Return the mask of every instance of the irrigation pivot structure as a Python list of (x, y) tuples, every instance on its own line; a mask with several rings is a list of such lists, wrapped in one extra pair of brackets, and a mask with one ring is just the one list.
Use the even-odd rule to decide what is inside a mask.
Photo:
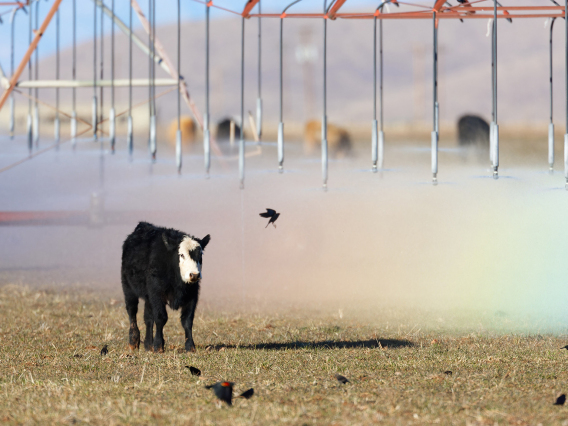
[[(38, 103), (37, 95), (32, 97), (31, 90), (43, 88), (70, 89), (93, 87), (93, 119), (90, 124), (76, 116), (74, 95), (73, 110), (69, 113), (60, 110), (59, 105), (53, 106), (58, 121), (60, 113), (72, 119), (71, 134), (72, 140), (78, 136), (77, 125), (79, 121), (88, 127), (81, 134), (92, 130), (95, 138), (102, 134), (99, 125), (109, 117), (111, 125), (111, 146), (115, 145), (115, 118), (122, 114), (128, 114), (128, 150), (132, 153), (132, 87), (143, 86), (148, 87), (150, 135), (149, 142), (153, 159), (156, 155), (156, 87), (171, 86), (186, 103), (203, 132), (205, 167), (207, 174), (211, 166), (210, 154), (221, 155), (210, 130), (210, 91), (209, 66), (210, 51), (209, 34), (210, 9), (214, 8), (241, 18), (241, 70), (240, 111), (241, 127), (238, 158), (240, 186), (244, 189), (245, 169), (245, 87), (244, 83), (245, 55), (245, 23), (251, 18), (258, 18), (258, 92), (256, 99), (256, 126), (251, 124), (256, 139), (260, 140), (262, 131), (261, 60), (261, 20), (280, 25), (280, 99), (277, 145), (277, 168), (283, 171), (285, 134), (283, 107), (283, 46), (285, 19), (315, 19), (323, 22), (322, 116), (321, 135), (322, 157), (322, 184), (326, 189), (328, 176), (327, 125), (327, 25), (338, 19), (374, 20), (373, 32), (369, 34), (373, 39), (373, 95), (368, 109), (372, 111), (371, 164), (373, 173), (383, 168), (385, 137), (383, 129), (383, 20), (428, 20), (433, 23), (432, 54), (433, 76), (431, 151), (431, 174), (434, 185), (438, 182), (438, 151), (440, 108), (438, 93), (438, 35), (445, 19), (486, 19), (491, 25), (491, 59), (492, 117), (490, 129), (490, 158), (493, 178), (498, 179), (499, 160), (498, 85), (498, 23), (504, 19), (511, 21), (519, 19), (550, 18), (550, 46), (552, 46), (552, 29), (556, 18), (563, 18), (566, 51), (564, 59), (566, 90), (565, 96), (566, 114), (564, 145), (564, 170), (565, 186), (568, 190), (568, 18), (568, 0), (526, 0), (523, 6), (502, 4), (495, 0), (456, 0), (432, 0), (413, 3), (394, 0), (380, 0), (367, 11), (350, 11), (356, 2), (348, 0), (304, 1), (314, 8), (309, 12), (295, 13), (293, 6), (301, 0), (287, 2), (284, 9), (275, 13), (265, 13), (261, 8), (261, 0), (243, 0), (242, 9), (231, 9), (217, 4), (215, 0), (188, 0), (205, 6), (206, 17), (205, 52), (204, 64), (206, 93), (203, 118), (189, 95), (191, 80), (183, 78), (179, 67), (183, 53), (179, 45), (181, 4), (179, 0), (169, 0), (173, 10), (177, 9), (178, 37), (176, 61), (171, 60), (156, 34), (155, 0), (149, 0), (147, 20), (137, 0), (131, 0), (128, 24), (124, 23), (114, 12), (114, 0), (106, 0), (110, 7), (101, 0), (93, 0), (94, 39), (93, 50), (97, 47), (96, 39), (104, 36), (102, 24), (103, 14), (111, 19), (111, 52), (114, 52), (114, 32), (116, 27), (129, 38), (129, 79), (115, 79), (113, 63), (110, 79), (103, 79), (102, 66), (97, 71), (97, 51), (93, 52), (93, 80), (77, 80), (75, 72), (75, 16), (76, 0), (53, 0), (48, 2), (49, 11), (41, 24), (37, 20), (37, 0), (0, 2), (0, 15), (11, 14), (12, 34), (20, 8), (29, 15), (29, 46), (16, 69), (12, 58), (9, 78), (0, 65), (0, 81), (3, 92), (0, 98), (0, 110), (9, 98), (13, 116), (14, 92), (29, 98), (28, 129), (30, 154), (33, 148), (32, 137), (38, 134), (32, 118), (32, 102)], [(58, 79), (49, 81), (32, 78), (31, 59), (43, 34), (60, 7), (73, 7), (73, 80)], [(148, 56), (149, 78), (132, 78), (132, 50), (134, 44)], [(114, 87), (129, 87), (129, 109), (124, 112), (115, 112)], [(551, 171), (554, 166), (554, 128), (552, 112), (552, 73), (550, 79), (550, 93), (551, 101), (548, 146), (548, 165)], [(176, 134), (176, 168), (181, 172), (181, 132), (179, 121), (181, 107), (178, 101), (178, 126)], [(132, 32), (132, 14), (137, 16), (148, 37), (147, 44)], [(106, 113), (102, 99), (97, 99), (97, 88), (112, 87), (110, 107)], [(157, 65), (167, 72), (170, 78), (155, 78)], [(19, 81), (27, 66), (29, 81)], [(32, 16), (35, 12), (37, 31), (32, 31)], [(100, 34), (97, 34), (97, 12), (100, 16)], [(59, 126), (56, 125), (56, 140), (59, 140)], [(552, 48), (550, 48), (550, 66), (552, 71)], [(14, 45), (12, 36), (11, 48), (13, 57)], [(29, 89), (27, 96), (21, 89)], [(264, 11), (270, 4), (265, 2)]]

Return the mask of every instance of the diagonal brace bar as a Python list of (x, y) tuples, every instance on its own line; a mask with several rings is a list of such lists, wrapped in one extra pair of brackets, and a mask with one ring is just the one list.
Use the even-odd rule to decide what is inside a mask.
[(0, 110), (1, 110), (5, 102), (13, 90), (20, 76), (24, 70), (32, 54), (35, 50), (40, 40), (54, 15), (58, 9), (62, 0), (55, 0), (55, 1), (39, 29), (35, 34), (35, 36), (27, 51), (15, 72), (10, 81), (10, 85), (7, 90), (5, 90), (0, 99)]

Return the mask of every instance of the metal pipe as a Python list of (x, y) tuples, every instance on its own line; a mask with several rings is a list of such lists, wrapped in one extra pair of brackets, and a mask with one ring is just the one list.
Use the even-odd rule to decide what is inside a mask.
[(180, 81), (180, 72), (181, 50), (181, 9), (180, 0), (177, 0), (177, 69), (178, 79), (177, 102), (177, 121), (176, 144), (176, 166), (179, 174), (181, 174), (182, 162), (181, 118), (181, 104)]
[(564, 137), (564, 164), (565, 186), (568, 191), (568, 0), (565, 0), (565, 9), (564, 13), (565, 19), (565, 79), (566, 87), (565, 85), (566, 95), (566, 131)]
[[(58, 8), (55, 16), (56, 20), (56, 80), (59, 80), (60, 76), (60, 12)], [(55, 142), (57, 145), (57, 149), (59, 148), (60, 136), (60, 128), (59, 105), (60, 97), (59, 88), (56, 88), (56, 112), (54, 126), (54, 134)]]
[(498, 179), (499, 153), (499, 138), (498, 115), (498, 106), (497, 102), (498, 98), (497, 91), (497, 0), (494, 0), (494, 8), (493, 31), (492, 45), (493, 47), (492, 51), (493, 61), (493, 101), (493, 136), (492, 153), (491, 155), (492, 159), (493, 175), (494, 179)]
[[(15, 34), (14, 36), (15, 28), (15, 17), (20, 7), (15, 7), (11, 17), (11, 49), (10, 54), (11, 70), (10, 75), (14, 75), (14, 44)], [(15, 99), (13, 93), (11, 93), (10, 98), (10, 121), (9, 125), (10, 137), (12, 139), (14, 138), (15, 126)]]
[(438, 83), (437, 79), (438, 65), (438, 39), (437, 16), (436, 10), (433, 13), (433, 130), (431, 134), (431, 153), (432, 183), (437, 186), (438, 160), (439, 123), (438, 104)]
[(554, 163), (554, 147), (555, 143), (554, 136), (553, 111), (553, 36), (553, 28), (556, 18), (552, 18), (550, 28), (549, 48), (549, 52), (550, 78), (550, 120), (548, 128), (548, 155), (549, 171), (553, 173)]
[[(72, 11), (73, 15), (72, 22), (73, 22), (72, 27), (72, 78), (75, 82), (76, 78), (76, 0), (73, 0), (72, 5)], [(74, 149), (76, 145), (77, 126), (76, 103), (76, 90), (77, 89), (73, 88), (72, 93), (72, 103), (71, 126), (71, 135), (73, 147)]]
[[(327, 52), (327, 16), (324, 17), (323, 28), (323, 105), (322, 128), (322, 171), (323, 189), (327, 191), (328, 167), (328, 152), (327, 129)], [(327, 0), (324, 0), (324, 4), (323, 11), (325, 15), (327, 12)]]
[(133, 153), (133, 132), (132, 109), (132, 73), (133, 69), (132, 52), (133, 35), (132, 32), (132, 24), (133, 12), (132, 1), (130, 1), (129, 16), (129, 27), (128, 31), (129, 37), (129, 100), (128, 109), (127, 132), (127, 147), (130, 161), (132, 161)]
[(148, 76), (149, 84), (147, 89), (148, 91), (148, 150), (152, 156), (153, 151), (152, 146), (152, 102), (151, 103), (152, 95), (151, 83), (152, 75), (152, 61), (154, 57), (153, 55), (152, 34), (152, 0), (148, 0), (148, 24), (149, 22), (148, 41), (149, 52), (148, 61)]
[(210, 20), (210, 9), (211, 3), (206, 3), (206, 44), (205, 48), (206, 62), (205, 79), (206, 77), (205, 86), (205, 91), (206, 105), (204, 119), (204, 155), (205, 171), (208, 176), (210, 167), (210, 125), (209, 123), (210, 113), (210, 44), (209, 38), (210, 26), (209, 28)]
[(115, 126), (116, 122), (115, 115), (115, 89), (114, 85), (115, 71), (114, 54), (115, 56), (115, 36), (114, 31), (115, 27), (114, 22), (114, 16), (115, 12), (114, 5), (114, 0), (111, 0), (111, 9), (112, 13), (111, 26), (111, 106), (109, 118), (109, 131), (111, 151), (114, 155), (115, 150), (116, 136), (116, 130)]
[(280, 17), (280, 35), (279, 46), (280, 50), (279, 61), (279, 77), (280, 99), (279, 108), (280, 106), (279, 114), (278, 137), (277, 141), (278, 161), (278, 168), (280, 173), (283, 173), (284, 151), (284, 134), (283, 111), (283, 23), (286, 12), (289, 8), (302, 0), (295, 0), (284, 8)]
[(150, 114), (151, 112), (150, 121), (150, 148), (152, 159), (152, 161), (156, 162), (157, 140), (156, 115), (155, 96), (155, 89), (153, 83), (155, 80), (155, 54), (156, 50), (155, 43), (155, 15), (156, 11), (155, 4), (155, 0), (150, 0), (151, 9), (150, 28), (149, 34), (151, 41), (151, 50), (152, 54), (150, 60), (150, 69), (151, 73), (150, 82)]
[[(17, 88), (76, 88), (93, 87), (93, 80), (43, 80), (33, 81), (21, 81), (14, 85)], [(96, 87), (110, 87), (114, 85), (114, 87), (126, 87), (130, 85), (130, 79), (103, 80), (97, 80)], [(155, 86), (176, 86), (178, 83), (178, 79), (168, 78), (155, 79)], [(131, 80), (134, 87), (146, 87), (150, 85), (152, 81), (147, 78), (139, 78)], [(1, 85), (4, 89), (10, 85), (9, 81), (4, 80)]]
[(97, 78), (97, 71), (96, 67), (97, 63), (96, 61), (97, 57), (97, 6), (95, 1), (94, 6), (94, 22), (93, 29), (94, 27), (93, 40), (93, 88), (92, 111), (92, 118), (93, 134), (94, 140), (97, 140), (98, 125), (98, 120), (97, 103), (98, 105), (97, 96), (96, 86)]
[[(262, 108), (261, 85), (261, 23), (261, 17), (259, 16), (258, 19), (258, 93), (256, 109), (256, 124), (257, 136), (259, 143), (261, 142), (262, 130)], [(258, 5), (258, 11), (259, 15), (261, 14), (261, 1), (259, 0)]]
[(245, 158), (244, 153), (245, 149), (244, 130), (244, 74), (245, 42), (245, 19), (246, 18), (242, 17), (241, 40), (241, 119), (240, 123), (241, 127), (240, 131), (239, 152), (239, 168), (240, 188), (244, 190), (244, 176)]
[[(100, 80), (104, 80), (104, 13), (101, 8), (100, 25)], [(101, 136), (105, 135), (103, 134), (104, 113), (104, 89), (101, 85), (99, 88), (100, 94), (100, 110), (99, 123), (101, 123)]]
[[(33, 127), (33, 136), (34, 144), (37, 150), (39, 147), (39, 105), (37, 101), (39, 98), (39, 90), (36, 88), (34, 92), (35, 96), (34, 106)], [(34, 53), (35, 63), (35, 67), (34, 74), (35, 80), (39, 80), (39, 49), (37, 45)], [(36, 33), (39, 28), (39, 6), (40, 2), (36, 1), (35, 27)], [(32, 7), (30, 4), (30, 10)]]
[[(372, 171), (376, 174), (378, 167), (377, 165), (378, 161), (378, 133), (377, 110), (377, 15), (374, 18), (373, 43), (373, 110), (372, 133)], [(382, 25), (382, 19), (381, 22)]]
[[(33, 146), (32, 111), (32, 92), (31, 87), (28, 91), (28, 109), (27, 124), (27, 128), (28, 150), (30, 155), (32, 154)], [(30, 4), (29, 11), (29, 44), (31, 47), (32, 41), (32, 14), (33, 8)], [(28, 80), (31, 81), (32, 79), (32, 61), (28, 57)], [(13, 85), (18, 78), (14, 79), (15, 75), (16, 74), (12, 73), (11, 78), (11, 82)]]

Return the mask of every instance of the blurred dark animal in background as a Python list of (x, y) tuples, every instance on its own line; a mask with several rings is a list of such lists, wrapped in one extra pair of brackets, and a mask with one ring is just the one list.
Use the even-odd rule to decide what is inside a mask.
[(458, 144), (463, 150), (463, 156), (464, 160), (468, 157), (471, 151), (475, 151), (477, 155), (476, 156), (479, 161), (483, 161), (488, 158), (490, 137), (490, 126), (483, 118), (473, 115), (465, 115), (459, 118), (457, 126), (458, 140)]
[[(216, 139), (220, 141), (225, 140), (230, 140), (230, 133), (231, 121), (234, 121), (229, 118), (225, 118), (218, 122), (217, 127)], [(240, 140), (241, 128), (236, 122), (234, 125), (234, 136), (235, 140)]]
[[(135, 229), (125, 240), (123, 246), (121, 277), (126, 309), (130, 319), (129, 345), (132, 350), (139, 348), (140, 336), (136, 318), (139, 298), (145, 299), (144, 318), (146, 329), (144, 348), (156, 352), (164, 352), (163, 328), (168, 319), (166, 308), (166, 302), (174, 310), (181, 308), (181, 322), (185, 332), (185, 351), (196, 351), (192, 336), (192, 329), (195, 310), (198, 301), (203, 251), (211, 239), (209, 235), (199, 239), (177, 230), (158, 227), (146, 222), (140, 222)], [(153, 327), (155, 323), (157, 331), (153, 337)]]
[(490, 126), (483, 118), (473, 115), (463, 115), (458, 121), (458, 141), (460, 146), (469, 146), (474, 145), (485, 146), (489, 146), (489, 136)]

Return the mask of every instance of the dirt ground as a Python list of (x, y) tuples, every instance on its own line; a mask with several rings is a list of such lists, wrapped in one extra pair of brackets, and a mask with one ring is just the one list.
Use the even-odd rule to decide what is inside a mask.
[[(41, 291), (15, 285), (0, 287), (0, 420), (6, 424), (160, 424), (253, 425), (462, 424), (481, 425), (506, 424), (523, 425), (568, 424), (568, 407), (552, 405), (557, 395), (567, 391), (566, 351), (559, 349), (568, 342), (567, 335), (514, 334), (491, 331), (483, 327), (467, 332), (437, 327), (417, 328), (412, 314), (375, 324), (311, 311), (280, 311), (239, 314), (205, 306), (199, 307), (194, 329), (198, 353), (186, 354), (183, 350), (183, 335), (178, 313), (171, 312), (165, 331), (166, 351), (163, 355), (144, 352), (131, 353), (127, 348), (128, 324), (123, 302), (87, 292)], [(235, 382), (235, 396), (252, 387), (256, 393), (250, 400), (236, 399), (232, 408), (220, 402), (204, 386), (221, 380)], [(195, 366), (203, 372), (201, 377), (192, 376), (186, 366)], [(338, 372), (351, 381), (343, 386), (333, 377)], [(104, 357), (99, 353), (105, 343), (110, 352)]]

